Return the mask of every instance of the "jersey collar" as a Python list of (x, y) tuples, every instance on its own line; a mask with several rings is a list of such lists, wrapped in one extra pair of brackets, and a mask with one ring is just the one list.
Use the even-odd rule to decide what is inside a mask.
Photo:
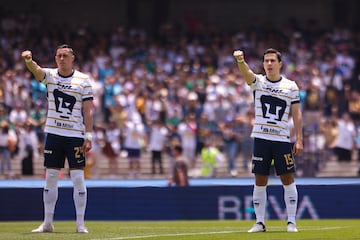
[(72, 73), (66, 76), (61, 75), (59, 72), (58, 70), (58, 75), (63, 78), (67, 78), (73, 76), (74, 72), (74, 70), (71, 72)]
[(266, 76), (266, 80), (272, 83), (276, 83), (281, 81), (282, 80), (282, 76), (280, 76), (280, 79), (275, 81), (269, 80)]

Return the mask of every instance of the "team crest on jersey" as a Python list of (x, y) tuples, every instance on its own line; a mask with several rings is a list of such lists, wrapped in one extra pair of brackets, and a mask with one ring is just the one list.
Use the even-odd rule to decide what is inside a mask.
[[(276, 97), (265, 95), (260, 96), (260, 100), (262, 108), (262, 112), (263, 118), (277, 121), (281, 121), (285, 112), (286, 106), (287, 106), (286, 101)], [(270, 121), (267, 122), (269, 123), (276, 124), (276, 122)]]
[(64, 118), (69, 119), (71, 114), (72, 114), (73, 108), (76, 102), (76, 98), (57, 89), (55, 89), (53, 93), (54, 95), (55, 104), (56, 108), (56, 112), (61, 113), (60, 117)]

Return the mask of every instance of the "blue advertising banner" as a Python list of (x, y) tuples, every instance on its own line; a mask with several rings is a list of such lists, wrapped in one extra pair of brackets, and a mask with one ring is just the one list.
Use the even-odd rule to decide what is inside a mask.
[[(88, 187), (88, 202), (86, 214), (86, 220), (178, 220), (253, 219), (254, 215), (252, 204), (252, 185), (242, 186), (230, 185), (232, 186), (207, 186), (173, 187)], [(299, 197), (297, 219), (303, 219), (360, 218), (360, 209), (357, 202), (360, 197), (360, 185), (347, 184), (345, 185), (298, 185)], [(42, 188), (0, 188), (0, 220), (4, 221), (15, 220), (43, 220)], [(281, 184), (267, 187), (268, 196), (267, 219), (286, 219), (286, 212), (283, 199), (283, 189)], [(75, 220), (75, 212), (71, 187), (60, 187), (59, 196), (55, 213), (55, 220)]]

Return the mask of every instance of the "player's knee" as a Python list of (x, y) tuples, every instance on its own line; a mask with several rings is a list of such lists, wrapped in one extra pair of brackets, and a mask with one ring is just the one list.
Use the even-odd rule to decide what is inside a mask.
[(292, 173), (288, 173), (286, 174), (280, 175), (280, 177), (282, 184), (286, 186), (286, 185), (290, 185), (290, 184), (294, 183), (295, 179), (294, 174)]
[(258, 186), (266, 186), (268, 181), (268, 177), (267, 175), (255, 174), (255, 184)]
[(53, 187), (57, 185), (58, 177), (59, 179), (60, 170), (54, 169), (47, 169), (46, 172), (46, 182), (48, 186), (52, 186)]
[(84, 171), (82, 170), (71, 170), (70, 172), (70, 176), (73, 183), (75, 187), (84, 188)]

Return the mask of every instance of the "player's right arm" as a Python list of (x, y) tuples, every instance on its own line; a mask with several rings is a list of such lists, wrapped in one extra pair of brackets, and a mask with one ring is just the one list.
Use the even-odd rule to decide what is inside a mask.
[(233, 53), (233, 55), (236, 59), (238, 68), (241, 74), (244, 78), (247, 84), (250, 85), (254, 82), (255, 78), (255, 74), (253, 72), (249, 67), (247, 63), (245, 62), (244, 55), (243, 51), (239, 50), (235, 50)]
[(25, 51), (23, 51), (21, 55), (24, 60), (26, 65), (28, 69), (34, 76), (36, 80), (40, 81), (44, 79), (45, 77), (45, 71), (32, 59), (32, 55), (31, 51), (27, 50)]

